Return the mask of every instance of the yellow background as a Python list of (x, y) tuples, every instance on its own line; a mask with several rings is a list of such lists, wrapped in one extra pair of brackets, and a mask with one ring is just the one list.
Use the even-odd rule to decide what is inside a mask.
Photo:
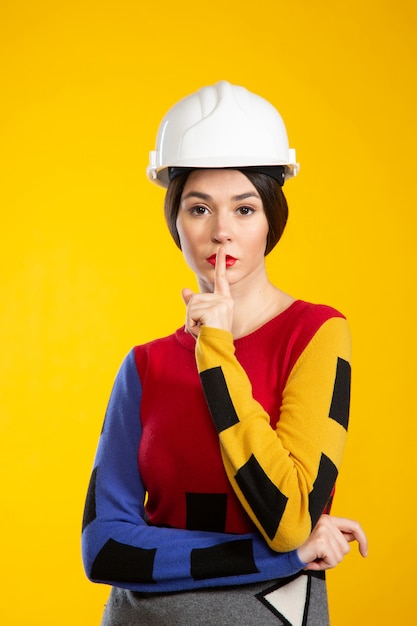
[(369, 535), (370, 555), (363, 561), (355, 549), (329, 577), (332, 625), (411, 624), (416, 616), (415, 532), (416, 425), (413, 387), (416, 353), (415, 313), (416, 163), (416, 4), (408, 0), (336, 1), (214, 0), (208, 2), (161, 0), (157, 2), (90, 0), (2, 0), (0, 11), (0, 176), (1, 234), (0, 257), (0, 447), (1, 481), (0, 624), (5, 625), (98, 625), (108, 589), (85, 580), (80, 557), (80, 531), (83, 503), (105, 407), (116, 370), (130, 346), (180, 327), (184, 313), (179, 290), (195, 283), (169, 237), (162, 218), (163, 192), (146, 181), (145, 170), (160, 118), (175, 101), (202, 86), (223, 79), (243, 85), (272, 101), (282, 114), (301, 165), (300, 175), (286, 185), (291, 219), (281, 244), (267, 261), (272, 281), (297, 297), (333, 304), (348, 316), (354, 340), (354, 370), (351, 426), (334, 512), (360, 519)]

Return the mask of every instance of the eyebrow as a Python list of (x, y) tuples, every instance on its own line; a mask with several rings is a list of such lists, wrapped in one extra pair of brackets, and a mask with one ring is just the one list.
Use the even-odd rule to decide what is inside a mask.
[[(182, 199), (183, 200), (193, 197), (203, 200), (208, 201), (212, 199), (211, 195), (201, 192), (195, 191), (191, 191), (185, 195)], [(238, 202), (250, 198), (255, 198), (260, 199), (260, 196), (255, 192), (250, 191), (245, 193), (233, 196), (231, 199)]]

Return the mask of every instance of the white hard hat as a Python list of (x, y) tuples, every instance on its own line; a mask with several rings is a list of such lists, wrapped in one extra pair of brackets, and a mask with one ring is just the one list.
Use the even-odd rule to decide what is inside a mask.
[(164, 117), (158, 130), (156, 150), (150, 152), (150, 163), (147, 169), (147, 176), (152, 182), (167, 188), (170, 179), (169, 168), (241, 168), (271, 166), (284, 166), (284, 179), (292, 178), (298, 172), (299, 166), (295, 158), (295, 150), (289, 148), (287, 135), (284, 123), (279, 113), (268, 101), (240, 86), (233, 85), (226, 81), (221, 81), (214, 85), (205, 87), (181, 100), (170, 109)]

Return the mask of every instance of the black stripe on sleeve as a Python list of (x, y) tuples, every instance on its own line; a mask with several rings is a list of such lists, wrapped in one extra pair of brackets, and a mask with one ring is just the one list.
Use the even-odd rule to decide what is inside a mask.
[(97, 467), (92, 472), (88, 488), (85, 505), (83, 518), (82, 525), (82, 531), (92, 522), (96, 519), (96, 489)]
[(201, 372), (200, 377), (208, 406), (218, 433), (236, 424), (239, 420), (232, 401), (229, 392), (221, 367), (216, 367)]
[(285, 510), (288, 499), (276, 486), (269, 478), (254, 456), (252, 454), (247, 463), (240, 468), (234, 477), (254, 514), (262, 526), (269, 538), (273, 539)]
[(251, 539), (243, 539), (223, 543), (207, 548), (202, 548), (191, 550), (191, 574), (194, 580), (202, 580), (206, 579), (258, 573), (253, 554), (253, 545)]
[(351, 382), (351, 367), (349, 362), (339, 357), (338, 358), (333, 393), (329, 414), (329, 417), (337, 422), (347, 430), (348, 427), (349, 417)]
[(322, 454), (319, 467), (318, 473), (311, 492), (309, 496), (309, 510), (311, 519), (312, 527), (314, 527), (325, 508), (335, 483), (338, 473), (337, 467), (333, 463), (326, 455)]
[(91, 572), (91, 578), (94, 580), (145, 583), (151, 583), (155, 582), (153, 578), (153, 571), (156, 549), (144, 549), (125, 544), (112, 539), (109, 539), (100, 551), (94, 561)]

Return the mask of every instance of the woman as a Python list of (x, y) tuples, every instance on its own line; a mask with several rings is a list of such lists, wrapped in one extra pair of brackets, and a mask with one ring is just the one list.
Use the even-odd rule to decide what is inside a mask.
[(165, 210), (168, 226), (189, 267), (195, 272), (200, 292), (183, 289), (186, 317), (185, 326), (171, 335), (134, 348), (122, 364), (111, 395), (88, 492), (83, 523), (83, 557), (88, 578), (113, 585), (102, 624), (263, 624), (303, 624), (324, 626), (328, 621), (324, 571), (340, 562), (349, 549), (349, 542), (357, 539), (362, 556), (367, 554), (367, 540), (358, 522), (328, 516), (348, 427), (350, 383), (350, 337), (345, 316), (328, 306), (308, 304), (281, 291), (268, 280), (264, 258), (277, 243), (285, 227), (288, 209), (281, 187), (298, 169), (280, 116), (268, 102), (242, 88), (222, 82), (191, 95), (173, 107), (161, 123), (156, 152), (152, 153), (148, 177), (167, 188)]

